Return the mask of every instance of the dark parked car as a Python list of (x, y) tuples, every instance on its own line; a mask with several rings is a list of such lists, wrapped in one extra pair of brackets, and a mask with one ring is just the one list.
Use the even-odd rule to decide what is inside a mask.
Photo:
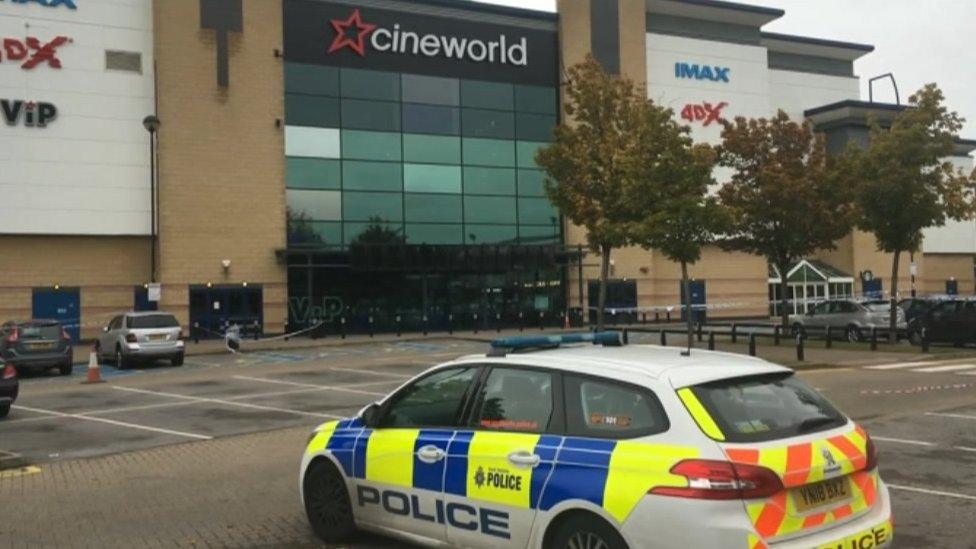
[(917, 297), (902, 299), (897, 303), (904, 313), (908, 323), (923, 315), (939, 304), (947, 300), (953, 299), (947, 296), (927, 296), (925, 297)]
[(10, 408), (16, 399), (19, 391), (19, 383), (16, 369), (9, 363), (5, 365), (0, 361), (0, 393), (0, 418), (7, 416), (9, 414)]
[(72, 374), (73, 348), (70, 336), (59, 322), (52, 320), (31, 320), (20, 322), (5, 322), (0, 330), (0, 359), (13, 366), (21, 373), (28, 371), (44, 371), (56, 367), (61, 375), (68, 375)]
[(969, 343), (976, 342), (976, 300), (970, 299), (948, 299), (941, 301), (923, 314), (915, 318), (909, 325), (908, 337), (912, 344), (921, 345), (923, 329), (930, 342), (937, 342), (952, 343), (959, 346)]

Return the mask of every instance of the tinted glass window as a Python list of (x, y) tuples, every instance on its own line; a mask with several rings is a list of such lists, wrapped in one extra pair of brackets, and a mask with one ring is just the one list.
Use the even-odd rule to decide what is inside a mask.
[(383, 131), (400, 131), (400, 105), (396, 103), (358, 100), (354, 99), (343, 99), (341, 106), (342, 124), (343, 128)]
[(514, 104), (514, 88), (512, 84), (466, 80), (461, 82), (461, 104), (466, 107), (471, 107), (504, 110), (513, 110)]
[(408, 192), (455, 193), (461, 193), (461, 168), (457, 166), (445, 166), (418, 164), (404, 164), (404, 189)]
[(542, 371), (496, 368), (489, 375), (479, 396), (480, 408), (476, 419), (478, 428), (492, 430), (542, 432), (547, 429), (553, 412), (553, 386), (551, 374)]
[(158, 328), (174, 328), (179, 327), (179, 324), (174, 316), (166, 314), (152, 314), (154, 315), (136, 316), (129, 317), (127, 323), (129, 328), (137, 329)]
[(517, 139), (533, 141), (549, 141), (553, 139), (553, 129), (556, 125), (556, 117), (551, 115), (545, 115), (522, 113), (516, 114)]
[(341, 90), (342, 96), (347, 97), (396, 101), (400, 101), (400, 79), (398, 73), (391, 73), (367, 70), (353, 69), (341, 69)]
[(444, 107), (414, 104), (402, 104), (403, 132), (431, 134), (456, 135), (460, 134), (460, 118), (459, 109), (452, 107)]
[(670, 425), (659, 401), (649, 390), (632, 386), (588, 378), (572, 376), (566, 376), (566, 385), (568, 426), (571, 433), (589, 436), (621, 438), (639, 436), (666, 431)]
[(365, 190), (398, 191), (402, 190), (402, 165), (398, 163), (384, 162), (344, 161), (342, 170), (343, 186), (345, 190)]
[(520, 169), (518, 172), (518, 194), (521, 196), (533, 196), (542, 197), (546, 196), (544, 184), (545, 178), (544, 172), (540, 170)]
[(406, 226), (406, 242), (409, 244), (462, 244), (462, 232), (461, 225), (433, 224), (408, 223)]
[(403, 149), (404, 161), (409, 162), (446, 164), (460, 164), (461, 146), (460, 138), (441, 136), (404, 134), (403, 139)]
[(515, 194), (515, 170), (507, 168), (464, 167), (464, 193), (477, 194), (506, 195)]
[(545, 226), (519, 225), (519, 239), (521, 243), (528, 244), (544, 244), (559, 241), (560, 235), (559, 229), (558, 222)]
[(402, 219), (403, 206), (401, 193), (367, 192), (347, 192), (343, 192), (343, 219), (350, 221), (398, 221)]
[(460, 96), (460, 81), (456, 79), (404, 74), (402, 78), (402, 101), (407, 102), (457, 106), (459, 104)]
[(543, 198), (520, 198), (518, 201), (518, 208), (519, 222), (527, 224), (545, 224), (549, 225), (558, 220), (558, 213), (549, 201)]
[(537, 168), (538, 166), (535, 162), (535, 155), (537, 150), (542, 147), (548, 145), (546, 143), (522, 141), (518, 141), (516, 145), (517, 151), (517, 163), (519, 168)]
[(396, 161), (401, 160), (401, 134), (396, 133), (343, 130), (341, 137), (342, 158), (347, 159), (379, 160)]
[(556, 93), (554, 88), (522, 85), (515, 86), (515, 109), (521, 111), (556, 114)]
[(765, 441), (791, 437), (838, 427), (846, 423), (846, 418), (818, 393), (791, 373), (729, 379), (692, 387), (692, 391), (719, 426), (729, 442)]
[(285, 114), (286, 124), (291, 125), (326, 127), (339, 127), (340, 122), (339, 105), (339, 100), (335, 98), (308, 95), (286, 94), (285, 101)]
[(413, 194), (409, 193), (405, 195), (406, 220), (412, 222), (436, 222), (457, 223), (461, 222), (461, 196), (452, 194)]
[(515, 153), (513, 141), (473, 138), (463, 138), (463, 147), (464, 163), (470, 165), (511, 167), (515, 165)]
[(291, 188), (318, 189), (339, 189), (341, 181), (340, 174), (340, 162), (336, 160), (294, 157), (286, 159), (286, 187)]
[(474, 109), (467, 108), (462, 110), (462, 134), (465, 136), (510, 139), (514, 137), (515, 131), (515, 124), (514, 113), (501, 111)]
[(291, 92), (337, 96), (339, 92), (339, 68), (311, 64), (285, 63), (285, 89)]
[(464, 397), (478, 370), (473, 368), (443, 370), (421, 379), (394, 396), (381, 425), (385, 427), (447, 427), (456, 426), (461, 407)]
[(465, 227), (465, 235), (468, 243), (477, 244), (511, 243), (515, 241), (517, 237), (516, 225), (490, 225), (468, 224)]
[(476, 223), (495, 223), (514, 224), (516, 220), (516, 201), (514, 197), (493, 196), (489, 197), (479, 196), (465, 196), (464, 202), (465, 216), (465, 221)]
[(816, 305), (813, 309), (813, 314), (825, 314), (829, 312), (831, 308), (831, 302), (824, 302)]
[(286, 190), (286, 197), (287, 205), (290, 214), (296, 217), (303, 217), (308, 220), (335, 221), (341, 220), (341, 192), (328, 190)]
[(311, 246), (332, 245), (336, 245), (341, 243), (341, 223), (335, 222), (312, 221), (302, 220), (293, 220), (288, 222), (288, 243), (292, 245), (307, 245)]
[(358, 243), (381, 244), (399, 244), (403, 242), (403, 228), (401, 223), (384, 223), (383, 222), (359, 222), (343, 223), (344, 231), (344, 244), (348, 245)]

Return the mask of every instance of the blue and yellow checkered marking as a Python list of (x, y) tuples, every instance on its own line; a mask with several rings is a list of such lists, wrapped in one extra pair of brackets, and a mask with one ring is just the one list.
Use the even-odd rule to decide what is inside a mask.
[[(655, 486), (685, 486), (686, 480), (669, 472), (677, 461), (699, 457), (699, 451), (693, 447), (546, 435), (487, 431), (395, 429), (376, 431), (364, 428), (359, 419), (325, 423), (309, 444), (307, 453), (329, 452), (337, 459), (347, 476), (388, 485), (440, 492), (513, 507), (549, 510), (565, 501), (584, 500), (603, 508), (618, 521), (623, 522), (641, 499)], [(533, 469), (515, 467), (506, 458), (511, 452), (532, 451), (542, 459)], [(446, 450), (446, 458), (434, 464), (423, 463), (417, 456), (418, 449), (430, 445)], [(507, 483), (491, 485), (485, 479), (490, 472), (501, 476)]]

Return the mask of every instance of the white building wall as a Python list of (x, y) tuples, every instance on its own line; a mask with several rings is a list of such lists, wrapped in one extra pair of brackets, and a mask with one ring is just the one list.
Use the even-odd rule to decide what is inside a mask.
[[(922, 247), (923, 253), (961, 253), (976, 254), (976, 220), (960, 221), (950, 221), (941, 227), (933, 227), (923, 231), (924, 236)], [(971, 172), (974, 167), (973, 157), (953, 157), (949, 159), (956, 168), (962, 169), (967, 173)]]
[(769, 78), (770, 102), (774, 109), (781, 109), (788, 113), (794, 120), (803, 120), (805, 110), (841, 101), (860, 98), (859, 79), (855, 77), (845, 77), (771, 69), (768, 72)]
[[(0, 0), (0, 37), (21, 40), (30, 35), (45, 43), (61, 35), (71, 39), (55, 51), (63, 66), (59, 70), (42, 63), (29, 71), (21, 68), (22, 61), (13, 61), (0, 47), (0, 99), (41, 101), (56, 104), (59, 116), (45, 128), (0, 123), (0, 234), (48, 234), (149, 235), (149, 137), (141, 122), (146, 115), (154, 113), (153, 38), (151, 0), (74, 0), (77, 10), (65, 6), (49, 7), (33, 2), (24, 4)], [(106, 49), (141, 53), (142, 73), (106, 69)]]

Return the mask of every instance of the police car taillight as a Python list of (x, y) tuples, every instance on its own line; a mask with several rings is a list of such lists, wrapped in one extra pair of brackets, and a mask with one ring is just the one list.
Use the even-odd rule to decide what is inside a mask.
[(866, 461), (865, 470), (870, 471), (875, 470), (878, 466), (877, 450), (875, 445), (870, 437), (871, 436), (866, 436)]
[(650, 494), (697, 499), (722, 500), (743, 499), (756, 499), (769, 497), (783, 490), (782, 482), (774, 472), (764, 467), (752, 465), (713, 460), (684, 460), (673, 466), (670, 473), (688, 478), (688, 487), (657, 487), (650, 490)]

